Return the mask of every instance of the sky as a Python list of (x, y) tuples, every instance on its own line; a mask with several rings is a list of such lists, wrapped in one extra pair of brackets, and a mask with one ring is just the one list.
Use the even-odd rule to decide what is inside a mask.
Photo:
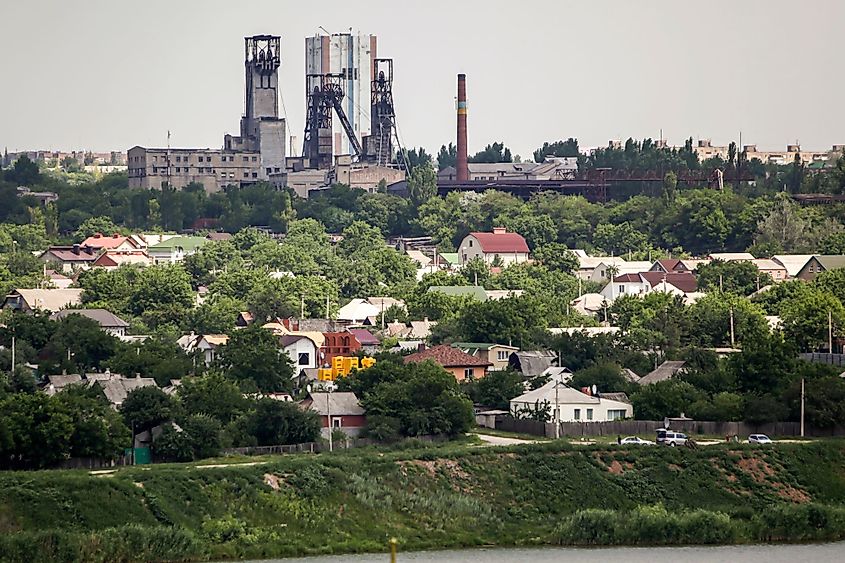
[(845, 3), (838, 0), (717, 0), (693, 2), (672, 0), (603, 0), (520, 2), (497, 0), (405, 1), (171, 0), (1, 0), (0, 13), (0, 146), (10, 150), (57, 149), (125, 150), (133, 146), (165, 146), (169, 129), (172, 147), (221, 147), (224, 132), (237, 133), (244, 102), (243, 36), (259, 34), (282, 35), (281, 95), (290, 133), (301, 139), (304, 126), (304, 38), (318, 33), (320, 26), (332, 32), (358, 31), (378, 35), (378, 55), (395, 59), (394, 93), (399, 130), (405, 147), (423, 146), (430, 152), (455, 139), (456, 73), (467, 73), (469, 153), (500, 140), (525, 159), (545, 141), (577, 137), (582, 147), (605, 146), (610, 139), (662, 137), (681, 145), (686, 137), (707, 138), (720, 145), (739, 139), (762, 150), (778, 150), (798, 140), (804, 149), (821, 150), (845, 141), (845, 74), (843, 66)]

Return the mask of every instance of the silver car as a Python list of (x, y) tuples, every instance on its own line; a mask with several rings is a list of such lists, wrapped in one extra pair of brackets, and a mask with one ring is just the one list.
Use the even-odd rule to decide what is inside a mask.
[(654, 442), (649, 441), (636, 436), (626, 437), (619, 442), (623, 445), (655, 445)]
[(770, 444), (774, 442), (766, 435), (764, 434), (751, 434), (748, 438), (748, 443), (753, 444)]
[(674, 431), (665, 429), (658, 429), (656, 432), (656, 443), (659, 445), (667, 445), (671, 447), (682, 446), (686, 445), (688, 438), (684, 433)]

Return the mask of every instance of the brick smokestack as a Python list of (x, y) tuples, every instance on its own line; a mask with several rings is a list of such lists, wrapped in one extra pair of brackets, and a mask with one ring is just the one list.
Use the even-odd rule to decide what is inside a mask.
[(456, 170), (456, 177), (458, 181), (468, 181), (467, 147), (467, 117), (466, 74), (458, 74), (457, 121), (457, 147)]

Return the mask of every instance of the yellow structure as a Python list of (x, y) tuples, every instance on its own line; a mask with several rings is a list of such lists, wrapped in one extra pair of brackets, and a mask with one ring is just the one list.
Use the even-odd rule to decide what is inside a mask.
[(371, 357), (364, 357), (360, 359), (358, 357), (336, 356), (332, 359), (331, 367), (319, 368), (318, 373), (318, 381), (334, 381), (338, 378), (347, 376), (354, 370), (362, 370), (373, 366), (377, 361)]

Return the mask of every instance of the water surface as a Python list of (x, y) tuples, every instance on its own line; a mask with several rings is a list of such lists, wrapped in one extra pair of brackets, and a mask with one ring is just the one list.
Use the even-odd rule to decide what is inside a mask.
[[(835, 543), (803, 545), (754, 545), (726, 546), (603, 548), (586, 549), (582, 548), (485, 548), (457, 550), (399, 553), (396, 563), (507, 563), (516, 562), (539, 563), (650, 563), (665, 562), (670, 563), (719, 563), (723, 562), (762, 563), (839, 563), (845, 561), (845, 541)], [(362, 555), (324, 556), (302, 558), (267, 560), (279, 563), (385, 563), (390, 559), (388, 554), (368, 554)]]

